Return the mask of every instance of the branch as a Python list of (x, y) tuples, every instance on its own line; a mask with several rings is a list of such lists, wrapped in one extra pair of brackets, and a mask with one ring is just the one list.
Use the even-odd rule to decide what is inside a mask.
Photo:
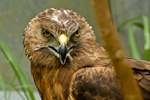
[(93, 8), (94, 8), (95, 16), (99, 31), (101, 37), (104, 45), (104, 47), (107, 51), (112, 61), (116, 71), (117, 77), (121, 85), (121, 89), (125, 100), (143, 100), (140, 94), (140, 92), (135, 80), (133, 77), (133, 74), (131, 68), (129, 68), (129, 63), (127, 59), (125, 57), (126, 55), (121, 43), (119, 37), (115, 28), (113, 22), (110, 12), (108, 2), (108, 0), (92, 0)]

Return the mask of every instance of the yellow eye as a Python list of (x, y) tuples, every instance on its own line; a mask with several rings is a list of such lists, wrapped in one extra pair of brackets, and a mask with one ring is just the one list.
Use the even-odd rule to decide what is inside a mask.
[(81, 36), (80, 35), (80, 30), (79, 29), (73, 34), (77, 37)]
[(48, 37), (52, 36), (51, 35), (51, 33), (45, 29), (42, 29), (42, 32), (43, 36)]

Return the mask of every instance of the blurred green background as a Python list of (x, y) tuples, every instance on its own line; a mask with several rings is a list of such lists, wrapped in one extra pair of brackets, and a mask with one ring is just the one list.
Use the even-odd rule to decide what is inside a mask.
[[(94, 17), (92, 5), (90, 0), (0, 0), (0, 42), (3, 41), (7, 44), (10, 49), (19, 63), (25, 74), (29, 82), (29, 83), (34, 84), (33, 81), (30, 70), (30, 64), (29, 60), (25, 56), (23, 46), (23, 31), (26, 26), (30, 20), (36, 16), (39, 13), (45, 10), (46, 9), (54, 7), (55, 8), (61, 8), (73, 10), (85, 18), (90, 25), (94, 28), (95, 34), (99, 42), (102, 44), (99, 36), (96, 24)], [(148, 17), (150, 20), (150, 0), (109, 0), (111, 11), (114, 21), (116, 27), (126, 20), (139, 16), (144, 15)], [(0, 50), (0, 72), (2, 76), (4, 79), (9, 80), (13, 78), (14, 73), (9, 63), (4, 56)], [(122, 28), (118, 31), (120, 38), (128, 56), (130, 57), (132, 56), (131, 51), (129, 44), (128, 33), (128, 28), (131, 23)], [(144, 59), (144, 37), (143, 30), (135, 27), (134, 29), (136, 44), (137, 44), (137, 48), (139, 51), (141, 58)], [(17, 80), (15, 80), (15, 85), (19, 84)], [(142, 23), (142, 20), (137, 21)]]

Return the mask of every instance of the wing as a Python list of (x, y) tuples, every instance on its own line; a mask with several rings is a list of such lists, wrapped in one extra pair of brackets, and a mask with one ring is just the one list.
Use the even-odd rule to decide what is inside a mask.
[[(120, 91), (120, 87), (117, 81), (113, 67), (107, 58), (107, 63), (103, 63), (93, 67), (84, 68), (76, 72), (72, 77), (72, 79), (70, 87), (70, 97), (79, 100), (99, 100), (103, 99), (114, 100), (122, 100), (123, 98), (123, 97)], [(134, 77), (137, 81), (143, 97), (146, 100), (150, 100), (150, 62), (145, 61), (141, 60), (134, 59), (132, 58), (128, 58), (134, 73)]]
[(147, 100), (150, 100), (150, 62), (142, 60), (132, 59), (134, 58), (128, 58), (131, 63), (131, 66), (134, 72), (134, 77), (138, 82), (138, 84), (140, 88), (143, 98)]
[(99, 66), (96, 66), (88, 68), (84, 68), (78, 71), (73, 75), (72, 80), (70, 87), (70, 92), (71, 96), (69, 97), (79, 100), (122, 100), (122, 96), (120, 92), (120, 87), (114, 74), (114, 71), (111, 65), (103, 66), (97, 65)]

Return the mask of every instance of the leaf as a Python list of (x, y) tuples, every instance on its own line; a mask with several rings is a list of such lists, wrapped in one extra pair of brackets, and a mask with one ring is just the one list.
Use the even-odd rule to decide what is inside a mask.
[[(119, 25), (117, 29), (118, 31), (124, 26), (127, 24), (137, 20), (142, 19), (143, 20), (143, 24), (139, 23), (136, 22), (131, 25), (128, 30), (129, 34), (129, 38), (131, 45), (130, 43), (131, 49), (133, 56), (134, 57), (138, 59), (140, 58), (138, 51), (139, 50), (136, 50), (137, 49), (135, 41), (133, 38), (134, 38), (133, 33), (133, 28), (132, 30), (133, 26), (136, 26), (143, 29), (144, 31), (144, 37), (145, 43), (144, 47), (145, 53), (145, 60), (150, 61), (150, 32), (149, 23), (147, 22), (149, 22), (147, 17), (145, 16), (137, 16), (139, 17), (132, 18), (123, 22), (123, 23)], [(134, 44), (133, 42), (134, 40)], [(133, 48), (135, 47), (135, 49)]]
[(141, 59), (136, 45), (134, 37), (133, 28), (134, 24), (133, 24), (129, 27), (128, 31), (129, 35), (128, 33), (130, 46), (132, 53), (133, 57), (137, 59)]
[[(9, 62), (13, 69), (19, 81), (20, 85), (30, 85), (21, 68), (13, 55), (7, 46), (4, 42), (1, 42), (1, 44), (0, 48), (2, 52)], [(31, 87), (27, 87), (27, 90), (31, 99), (34, 100), (35, 100)], [(26, 92), (26, 89), (23, 87), (22, 89), (27, 99), (28, 100), (29, 100), (29, 98)]]
[(0, 73), (0, 82), (3, 92), (4, 92), (4, 96), (5, 100), (7, 100), (7, 95), (6, 88), (4, 87), (6, 87), (3, 79)]
[(149, 25), (148, 21), (149, 22), (147, 17), (145, 16), (143, 16), (142, 19), (143, 19), (144, 27), (144, 31), (145, 43), (144, 47), (145, 51), (145, 60), (150, 61), (150, 36)]
[(117, 28), (118, 31), (127, 24), (140, 19), (144, 16), (137, 16), (139, 17), (135, 17), (127, 20), (120, 24)]

